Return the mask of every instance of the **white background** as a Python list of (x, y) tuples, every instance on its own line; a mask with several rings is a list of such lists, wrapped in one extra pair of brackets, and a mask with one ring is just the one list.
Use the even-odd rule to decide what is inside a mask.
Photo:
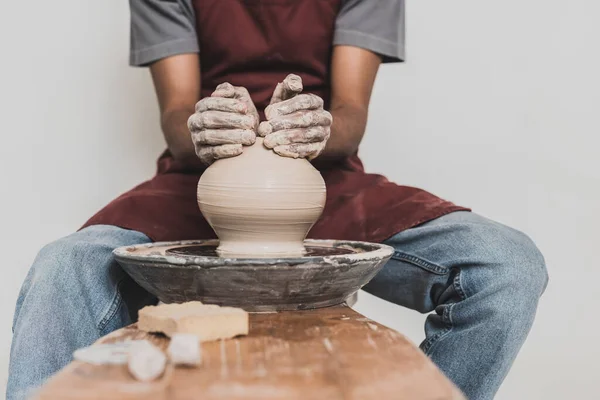
[[(599, 19), (600, 3), (589, 0), (542, 0), (489, 2), (468, 0), (460, 1), (412, 1), (408, 6), (408, 63), (383, 67), (376, 83), (369, 124), (362, 152), (368, 170), (384, 173), (397, 182), (422, 187), (524, 231), (533, 237), (547, 258), (551, 282), (542, 300), (535, 325), (497, 399), (599, 399), (597, 361), (600, 357), (597, 289), (600, 277), (597, 253), (600, 203), (599, 119), (600, 93)], [(147, 70), (127, 68), (128, 33), (128, 9), (125, 1), (9, 1), (0, 14), (0, 125), (3, 140), (0, 149), (1, 192), (0, 205), (2, 270), (0, 297), (0, 382), (6, 379), (13, 310), (19, 287), (39, 247), (74, 230), (110, 199), (154, 174), (154, 160), (163, 147), (153, 91)], [(417, 343), (423, 338), (423, 316), (362, 294), (358, 310), (405, 333)]]

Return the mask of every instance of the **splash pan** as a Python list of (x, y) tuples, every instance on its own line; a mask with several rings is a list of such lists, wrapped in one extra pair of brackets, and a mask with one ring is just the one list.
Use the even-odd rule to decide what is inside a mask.
[(250, 311), (269, 311), (310, 309), (335, 305), (343, 302), (373, 278), (394, 253), (390, 246), (363, 242), (323, 240), (305, 240), (307, 254), (301, 257), (283, 258), (229, 258), (217, 256), (218, 240), (197, 241), (163, 242), (118, 248), (114, 252), (117, 261), (136, 282), (164, 303), (175, 303), (196, 300), (211, 304), (240, 307)]

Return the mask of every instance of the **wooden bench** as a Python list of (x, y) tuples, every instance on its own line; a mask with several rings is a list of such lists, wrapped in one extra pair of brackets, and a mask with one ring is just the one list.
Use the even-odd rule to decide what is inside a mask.
[[(158, 400), (169, 399), (244, 399), (263, 400), (267, 399), (304, 400), (308, 399), (347, 400), (421, 399), (452, 400), (465, 399), (460, 392), (420, 350), (399, 333), (364, 317), (343, 304), (342, 306), (306, 311), (250, 314), (250, 335), (230, 340), (202, 343), (203, 365), (194, 369), (169, 367), (163, 377), (152, 383), (137, 382), (129, 375), (126, 366), (98, 366), (74, 361), (55, 376), (38, 392), (37, 400), (85, 399), (119, 400), (132, 399)], [(164, 349), (170, 340), (166, 337), (142, 332), (132, 325), (102, 338), (98, 343), (108, 343), (130, 339), (147, 339)]]

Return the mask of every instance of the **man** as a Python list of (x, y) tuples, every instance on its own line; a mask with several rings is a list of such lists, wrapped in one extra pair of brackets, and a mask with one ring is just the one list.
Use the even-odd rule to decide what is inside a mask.
[[(472, 399), (491, 399), (511, 366), (533, 322), (538, 300), (548, 282), (543, 257), (527, 236), (418, 189), (395, 185), (382, 177), (365, 173), (356, 153), (365, 129), (370, 95), (380, 62), (398, 62), (403, 59), (404, 4), (403, 0), (132, 0), (131, 64), (150, 67), (161, 111), (161, 122), (168, 149), (158, 161), (158, 175), (112, 202), (87, 222), (81, 231), (44, 247), (34, 262), (17, 302), (7, 399), (19, 399), (71, 360), (72, 351), (132, 322), (139, 307), (156, 301), (132, 281), (115, 263), (111, 252), (116, 247), (162, 240), (214, 238), (214, 234), (198, 210), (195, 201), (195, 185), (203, 169), (216, 159), (237, 156), (261, 134), (267, 146), (282, 157), (307, 157), (319, 168), (327, 184), (328, 198), (324, 213), (311, 232), (309, 237), (384, 242), (397, 249), (392, 259), (364, 289), (378, 297), (429, 314), (425, 326), (426, 338), (420, 348)], [(276, 85), (292, 72), (302, 77), (305, 92), (286, 100), (285, 85)]]

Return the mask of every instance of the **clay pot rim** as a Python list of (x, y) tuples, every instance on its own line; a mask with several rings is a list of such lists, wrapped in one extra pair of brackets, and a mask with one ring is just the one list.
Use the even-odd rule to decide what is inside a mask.
[[(323, 240), (311, 239), (304, 240), (305, 246), (336, 247), (348, 248), (357, 252), (348, 254), (321, 256), (262, 258), (234, 258), (207, 256), (191, 256), (168, 254), (164, 253), (168, 248), (191, 245), (217, 246), (219, 242), (216, 238), (208, 240), (193, 240), (161, 242), (119, 247), (112, 252), (118, 262), (135, 263), (142, 263), (148, 267), (155, 266), (163, 268), (168, 264), (175, 266), (184, 266), (194, 268), (224, 268), (240, 266), (251, 266), (270, 268), (291, 266), (297, 267), (315, 268), (317, 261), (320, 269), (328, 265), (335, 267), (343, 265), (388, 259), (393, 255), (394, 251), (393, 247), (384, 244), (354, 241)], [(135, 253), (141, 250), (147, 250), (157, 248), (157, 252), (148, 252), (142, 255)]]

